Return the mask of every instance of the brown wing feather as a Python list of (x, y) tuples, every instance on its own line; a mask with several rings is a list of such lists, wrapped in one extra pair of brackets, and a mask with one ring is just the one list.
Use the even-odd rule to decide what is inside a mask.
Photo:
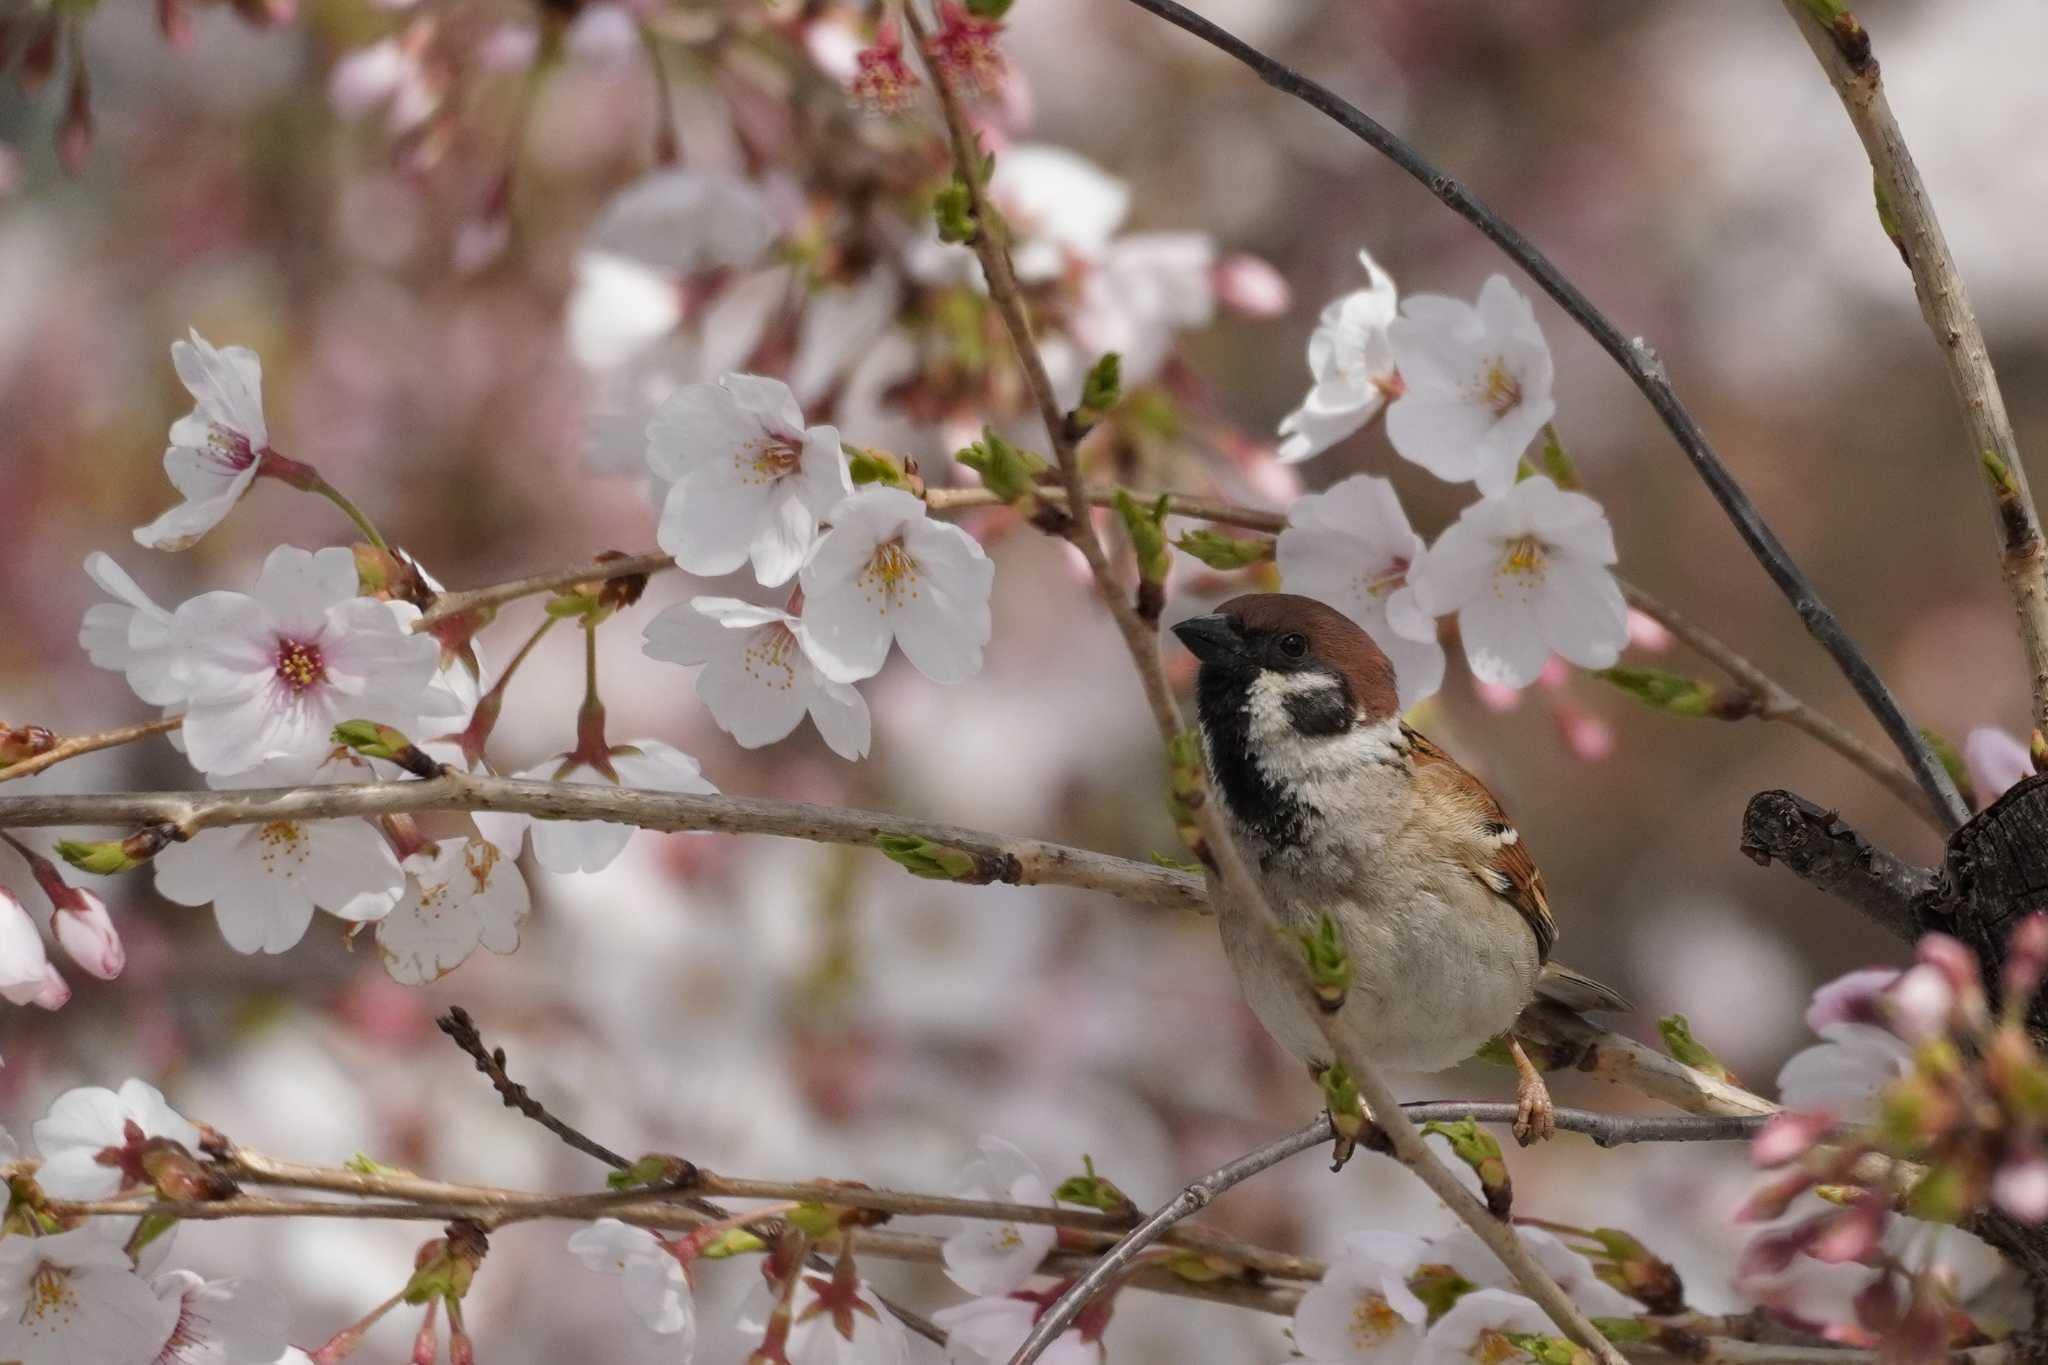
[(1403, 730), (1410, 743), (1416, 781), (1434, 789), (1433, 794), (1460, 813), (1455, 830), (1462, 858), (1476, 880), (1515, 906), (1536, 938), (1540, 960), (1547, 961), (1557, 937), (1557, 926), (1549, 907), (1540, 872), (1514, 827), (1489, 791), (1432, 741), (1404, 725)]

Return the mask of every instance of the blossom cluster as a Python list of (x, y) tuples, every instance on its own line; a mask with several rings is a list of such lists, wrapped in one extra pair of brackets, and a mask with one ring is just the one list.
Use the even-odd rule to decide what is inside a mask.
[(1585, 669), (1609, 668), (1629, 639), (1629, 613), (1611, 569), (1617, 557), (1612, 529), (1597, 501), (1525, 466), (1524, 454), (1555, 416), (1552, 358), (1530, 303), (1499, 274), (1487, 279), (1475, 303), (1431, 294), (1398, 303), (1396, 285), (1367, 252), (1359, 253), (1369, 284), (1328, 304), (1309, 342), (1309, 363), (1315, 382), (1302, 404), (1281, 422), (1280, 460), (1293, 463), (1324, 452), (1384, 413), (1387, 437), (1397, 453), (1447, 482), (1474, 483), (1481, 497), (1429, 546), (1413, 531), (1390, 481), (1358, 475), (1295, 502), (1275, 551), (1285, 585), (1328, 601), (1356, 619), (1393, 659), (1402, 705), (1411, 705), (1439, 689), (1445, 671), (1436, 618), (1455, 614), (1469, 666), (1480, 683), (1522, 688), (1536, 681), (1554, 653)]
[(1955, 939), (1936, 933), (1920, 938), (1913, 967), (1855, 971), (1818, 991), (1806, 1019), (1824, 1041), (1793, 1056), (1778, 1078), (1785, 1109), (1754, 1141), (1753, 1159), (1769, 1173), (1737, 1214), (1738, 1221), (1764, 1224), (1745, 1253), (1739, 1276), (1768, 1303), (1786, 1304), (1800, 1263), (1861, 1269), (1845, 1331), (1938, 1349), (1979, 1339), (1959, 1307), (1961, 1292), (1942, 1243), (1974, 1240), (1951, 1225), (1971, 1212), (1990, 1207), (2024, 1224), (2048, 1222), (2048, 1157), (2040, 1137), (2048, 1114), (2048, 1063), (2029, 1029), (2028, 1012), (2048, 965), (2048, 913), (2035, 913), (2012, 930), (1999, 984), (2002, 1006), (1992, 1009), (1977, 956)]

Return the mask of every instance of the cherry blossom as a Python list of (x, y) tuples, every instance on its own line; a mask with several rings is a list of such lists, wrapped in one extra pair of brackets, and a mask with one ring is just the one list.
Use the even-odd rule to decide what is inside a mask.
[(1424, 542), (1411, 528), (1393, 485), (1385, 479), (1361, 475), (1342, 480), (1324, 492), (1301, 497), (1289, 508), (1287, 528), (1279, 535), (1275, 553), (1283, 584), (1291, 591), (1317, 598), (1344, 612), (1363, 627), (1394, 663), (1400, 706), (1406, 709), (1439, 690), (1446, 663), (1433, 618), (1417, 609), (1407, 585), (1408, 571), (1424, 556)]
[(825, 677), (848, 684), (878, 673), (893, 640), (917, 669), (936, 682), (959, 682), (978, 672), (991, 629), (990, 596), (995, 568), (977, 541), (959, 528), (929, 519), (923, 500), (899, 489), (872, 485), (839, 504), (831, 513), (831, 526), (801, 570), (811, 657)]
[(531, 908), (527, 884), (512, 861), (488, 840), (451, 837), (406, 858), (401, 866), (410, 877), (405, 894), (389, 914), (377, 921), (377, 942), (388, 972), (395, 980), (408, 985), (426, 984), (455, 969), (481, 946), (503, 955), (518, 949), (521, 927)]
[(568, 1248), (590, 1271), (621, 1276), (627, 1306), (655, 1332), (679, 1337), (674, 1357), (688, 1362), (695, 1346), (696, 1324), (690, 1283), (682, 1264), (670, 1247), (652, 1232), (611, 1218), (602, 1218), (570, 1235)]
[(410, 630), (420, 613), (414, 606), (359, 595), (355, 555), (344, 546), (313, 552), (283, 545), (269, 553), (252, 594), (215, 590), (180, 605), (172, 627), (183, 643), (190, 698), (182, 730), (191, 762), (207, 774), (237, 774), (266, 759), (314, 757), (329, 748), (332, 726), (345, 719), (369, 719), (412, 731), (423, 711), (443, 704), (427, 689), (439, 666), (439, 649), (432, 637)]
[[(998, 1294), (976, 1298), (931, 1314), (933, 1323), (946, 1331), (949, 1359), (962, 1365), (978, 1361), (990, 1365), (1008, 1365), (1043, 1310), (1043, 1305), (1034, 1298)], [(1061, 1333), (1037, 1359), (1050, 1365), (1101, 1365), (1105, 1353), (1099, 1342), (1087, 1340), (1081, 1332), (1071, 1328)]]
[(1424, 1243), (1418, 1238), (1389, 1233), (1368, 1233), (1348, 1237), (1343, 1254), (1332, 1263), (1324, 1278), (1303, 1296), (1294, 1314), (1294, 1341), (1299, 1352), (1321, 1365), (1356, 1362), (1360, 1365), (1394, 1365), (1412, 1360), (1422, 1341), (1428, 1310), (1408, 1286), (1407, 1278), (1423, 1258)]
[[(791, 1365), (909, 1365), (908, 1332), (863, 1280), (846, 1281), (841, 1276), (802, 1271), (791, 1302), (791, 1323), (784, 1353)], [(757, 1335), (765, 1332), (775, 1300), (765, 1280), (750, 1292), (739, 1313), (740, 1330)]]
[[(148, 1138), (169, 1138), (197, 1151), (201, 1140), (198, 1129), (168, 1105), (161, 1092), (142, 1080), (130, 1078), (116, 1092), (97, 1087), (81, 1087), (64, 1092), (53, 1101), (45, 1117), (32, 1124), (31, 1137), (42, 1160), (35, 1178), (44, 1192), (58, 1199), (91, 1200), (111, 1197), (124, 1188), (147, 1183), (126, 1156)], [(3, 1248), (11, 1239), (0, 1240)]]
[(0, 1237), (0, 1358), (21, 1365), (152, 1365), (166, 1345), (179, 1319), (178, 1303), (160, 1298), (132, 1268), (122, 1244), (91, 1225), (69, 1231), (39, 1236), (18, 1234)]
[[(1072, 261), (1098, 261), (1130, 209), (1130, 187), (1079, 154), (1059, 146), (1029, 143), (1012, 146), (998, 157), (987, 189), (1012, 235), (1014, 271), (1025, 285), (1057, 281)], [(977, 259), (969, 246), (941, 242), (933, 231), (906, 250), (905, 265), (912, 277), (925, 284), (983, 283)]]
[[(1057, 1230), (1050, 1225), (964, 1218), (941, 1247), (946, 1273), (961, 1288), (976, 1296), (1003, 1295), (1021, 1287), (1031, 1276), (1057, 1239)], [(984, 1201), (1051, 1205), (1053, 1192), (1040, 1167), (1018, 1148), (999, 1137), (984, 1134), (979, 1143), (981, 1155), (963, 1174), (961, 1197)]]
[(194, 330), (188, 340), (174, 342), (171, 349), (175, 371), (196, 402), (195, 410), (172, 426), (164, 459), (165, 471), (185, 500), (133, 534), (138, 543), (151, 548), (177, 551), (188, 547), (225, 517), (255, 479), (269, 440), (262, 406), (260, 361), (253, 351), (237, 346), (216, 349)]
[(1617, 560), (1612, 530), (1599, 504), (1584, 494), (1559, 490), (1548, 478), (1535, 476), (1514, 484), (1505, 494), (1487, 497), (1468, 507), (1407, 574), (1415, 605), (1429, 617), (1457, 611), (1461, 637), (1472, 673), (1482, 681), (1522, 688), (1537, 679), (1552, 651), (1580, 667), (1595, 669), (1613, 666), (1627, 640), (1627, 608), (1609, 566)]
[(757, 748), (787, 737), (808, 713), (830, 748), (852, 762), (867, 755), (872, 727), (867, 704), (855, 687), (826, 678), (812, 660), (805, 622), (789, 612), (729, 598), (701, 596), (666, 609), (647, 626), (645, 652), (652, 658), (688, 665), (702, 665), (695, 688), (716, 723), (745, 748)]
[(588, 247), (575, 260), (575, 282), (564, 311), (569, 350), (579, 363), (593, 370), (608, 370), (626, 364), (676, 329), (683, 317), (683, 295), (676, 280), (666, 272), (619, 253)]
[(1978, 726), (1967, 732), (1962, 748), (1962, 755), (1980, 806), (1987, 806), (2010, 788), (2035, 773), (2028, 746), (1998, 726)]
[[(658, 740), (642, 739), (611, 747), (607, 761), (612, 771), (608, 773), (573, 755), (564, 752), (515, 775), (519, 778), (695, 794), (717, 794), (693, 758)], [(530, 833), (534, 857), (545, 870), (556, 873), (599, 872), (617, 857), (635, 830), (632, 825), (603, 821), (539, 820), (522, 814), (484, 813), (476, 821), (490, 842), (509, 852), (516, 852), (521, 834)]]
[(817, 541), (820, 519), (853, 489), (836, 428), (824, 425), (806, 428), (793, 393), (779, 380), (729, 373), (716, 384), (691, 385), (674, 393), (661, 405), (648, 429), (648, 458), (657, 476), (674, 480), (663, 507), (656, 540), (687, 572), (727, 574), (751, 559), (757, 579), (768, 587), (789, 581)]
[[(352, 924), (373, 921), (388, 915), (405, 891), (404, 875), (395, 854), (375, 826), (360, 818), (307, 820), (276, 820), (200, 831), (187, 841), (172, 843), (152, 859), (158, 893), (183, 906), (211, 905), (224, 940), (237, 952), (276, 954), (294, 947), (306, 933), (316, 907)], [(351, 762), (314, 764), (303, 759), (276, 759), (230, 777), (210, 776), (215, 788), (238, 789), (364, 780)]]
[(1367, 272), (1368, 287), (1341, 296), (1324, 307), (1308, 345), (1308, 363), (1314, 382), (1302, 404), (1282, 419), (1278, 429), (1283, 439), (1276, 456), (1285, 464), (1306, 460), (1332, 447), (1369, 423), (1400, 384), (1389, 328), (1397, 316), (1397, 286), (1366, 250), (1359, 251), (1359, 260)]
[(175, 1325), (152, 1365), (273, 1365), (287, 1349), (285, 1304), (279, 1296), (233, 1279), (209, 1281), (189, 1271), (175, 1270), (157, 1276), (151, 1284), (156, 1296), (178, 1308)]
[(1482, 288), (1476, 307), (1452, 298), (1429, 295), (1411, 297), (1387, 329), (1404, 388), (1387, 413), (1387, 435), (1398, 453), (1449, 482), (1475, 481), (1483, 494), (1502, 494), (1513, 482), (1523, 450), (1554, 414), (1552, 359), (1530, 304), (1503, 276), (1493, 275)]
[(33, 918), (13, 893), (0, 886), (0, 997), (15, 1005), (33, 1004), (48, 1010), (58, 1009), (70, 999), (70, 990), (47, 957), (45, 946)]
[(1524, 1358), (1522, 1352), (1508, 1341), (1506, 1333), (1556, 1335), (1557, 1330), (1543, 1310), (1530, 1299), (1496, 1288), (1481, 1288), (1465, 1294), (1427, 1331), (1422, 1350), (1413, 1358), (1419, 1365), (1495, 1365)]
[(172, 613), (157, 605), (109, 555), (95, 551), (85, 559), (85, 572), (100, 589), (117, 600), (88, 607), (81, 625), (78, 641), (96, 667), (124, 673), (137, 696), (147, 704), (165, 706), (181, 701), (186, 693), (179, 636), (174, 629)]
[[(1514, 1230), (1520, 1243), (1586, 1314), (1598, 1317), (1627, 1317), (1642, 1313), (1643, 1307), (1599, 1278), (1591, 1262), (1551, 1233), (1539, 1228), (1517, 1226)], [(1512, 1276), (1494, 1254), (1469, 1228), (1459, 1228), (1433, 1243), (1427, 1259), (1449, 1265), (1464, 1278), (1477, 1285), (1505, 1289), (1516, 1284)]]
[(88, 888), (64, 886), (60, 893), (52, 893), (53, 910), (51, 930), (59, 945), (76, 965), (97, 979), (112, 980), (119, 977), (126, 963), (125, 949), (103, 898)]
[(854, 362), (864, 355), (894, 321), (902, 303), (902, 283), (894, 271), (877, 268), (851, 285), (828, 285), (806, 299), (794, 356), (790, 363), (789, 384), (798, 403), (809, 404), (823, 397)]

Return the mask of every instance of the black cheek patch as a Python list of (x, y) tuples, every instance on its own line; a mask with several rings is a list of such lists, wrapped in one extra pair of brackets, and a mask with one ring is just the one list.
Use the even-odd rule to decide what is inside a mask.
[(1298, 733), (1309, 736), (1326, 736), (1343, 733), (1352, 727), (1354, 707), (1347, 689), (1340, 683), (1334, 686), (1294, 694), (1285, 697), (1284, 704), (1293, 727)]

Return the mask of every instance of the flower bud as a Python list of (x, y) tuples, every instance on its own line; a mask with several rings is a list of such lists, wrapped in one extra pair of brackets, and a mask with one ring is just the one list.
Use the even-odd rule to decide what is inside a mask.
[(52, 924), (55, 937), (67, 956), (84, 971), (100, 980), (112, 980), (119, 976), (125, 965), (124, 945), (101, 897), (84, 888), (67, 888), (69, 903), (57, 902)]
[(1752, 1160), (1759, 1166), (1767, 1169), (1783, 1165), (1805, 1155), (1834, 1125), (1833, 1117), (1824, 1113), (1808, 1113), (1781, 1111), (1770, 1118), (1752, 1141), (1751, 1150)]
[(1823, 1229), (1806, 1249), (1808, 1256), (1828, 1264), (1863, 1262), (1878, 1250), (1889, 1215), (1889, 1205), (1882, 1195), (1867, 1192), (1848, 1207), (1828, 1218)]
[(1877, 997), (1897, 982), (1901, 973), (1895, 968), (1867, 968), (1850, 972), (1816, 990), (1805, 1017), (1806, 1025), (1815, 1033), (1822, 1033), (1829, 1025), (1843, 1022), (1873, 1024), (1882, 1023)]
[(1241, 253), (1226, 257), (1213, 268), (1212, 281), (1218, 300), (1244, 316), (1258, 319), (1275, 318), (1286, 312), (1291, 302), (1291, 291), (1284, 276), (1262, 257)]
[(2048, 1220), (2048, 1158), (2037, 1145), (2029, 1143), (2005, 1156), (1992, 1177), (1991, 1200), (2003, 1211), (2021, 1222), (2035, 1224)]
[(1959, 1006), (1971, 1020), (1981, 1019), (1984, 1010), (1981, 969), (1976, 954), (1959, 940), (1944, 934), (1935, 933), (1923, 936), (1916, 944), (1916, 959), (1921, 963), (1935, 968), (1944, 974)]
[(1923, 963), (1907, 970), (1885, 994), (1886, 1014), (1893, 1028), (1900, 1036), (1911, 1042), (1927, 1042), (1950, 1035), (1960, 1002), (1947, 974), (1940, 968)]

